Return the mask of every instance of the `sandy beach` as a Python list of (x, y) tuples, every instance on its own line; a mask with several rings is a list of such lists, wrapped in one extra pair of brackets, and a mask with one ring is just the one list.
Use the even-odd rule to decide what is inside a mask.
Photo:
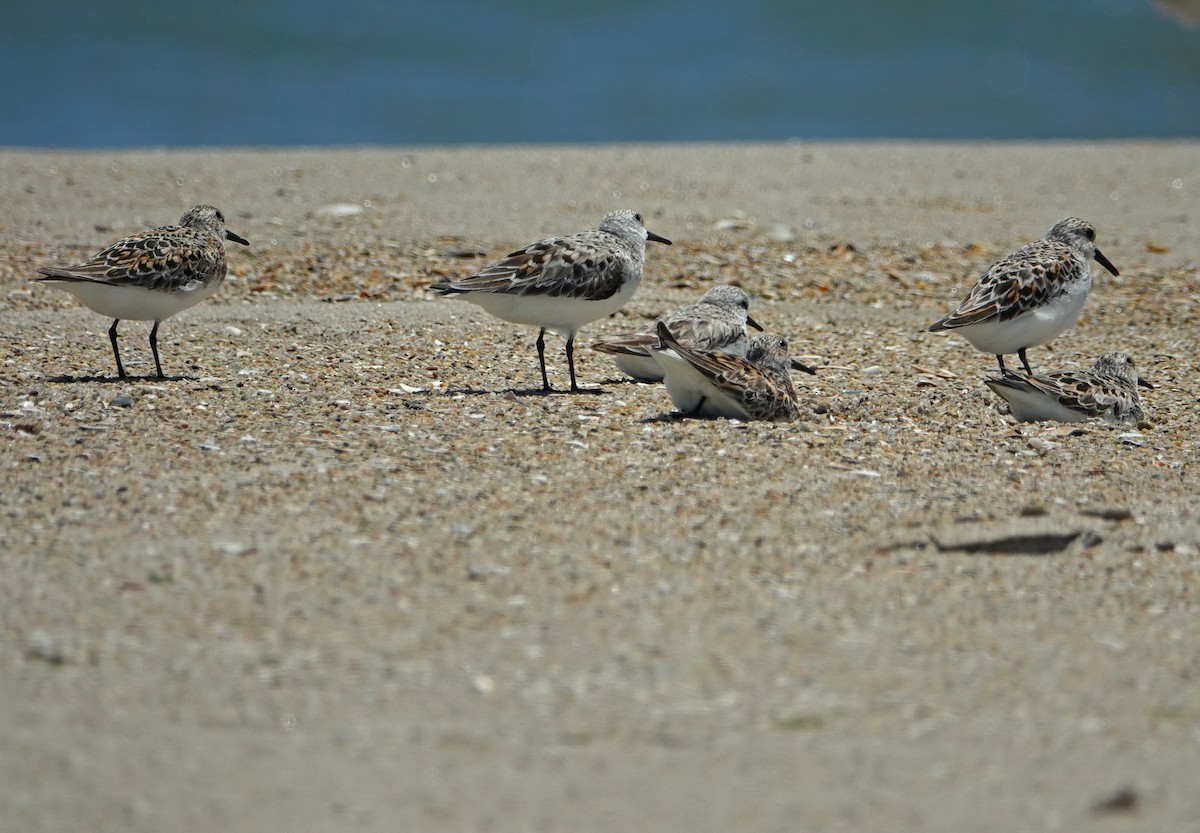
[[(0, 320), (4, 321), (0, 405), (5, 493), (0, 543), (0, 829), (18, 831), (961, 831), (1200, 830), (1200, 549), (1196, 340), (1200, 279), (1200, 142), (965, 144), (800, 142), (754, 145), (97, 152), (0, 150)], [(1125, 350), (1156, 389), (1142, 394), (1147, 419), (1137, 426), (1017, 424), (983, 383), (996, 363), (954, 334), (926, 333), (992, 262), (1072, 214), (1091, 221), (1120, 278), (1100, 270), (1078, 326), (1028, 355), (1038, 371), (1085, 366), (1105, 350)], [(540, 396), (534, 331), (425, 290), (541, 237), (583, 230), (617, 207), (635, 208), (675, 246), (648, 248), (645, 283), (621, 313), (583, 328), (575, 356), (580, 379), (599, 394)], [(802, 419), (781, 425), (674, 419), (663, 387), (626, 381), (590, 341), (632, 328), (724, 281), (750, 293), (752, 315), (820, 373), (801, 377)], [(38, 267), (76, 261), (131, 232), (173, 222), (194, 203), (216, 204), (251, 247), (230, 246), (230, 277), (215, 297), (162, 323), (158, 343), (168, 381), (154, 379), (145, 322), (122, 323), (122, 354), (133, 379), (118, 383), (104, 320), (63, 292), (30, 282)], [(566, 386), (562, 339), (546, 339), (551, 382)]]

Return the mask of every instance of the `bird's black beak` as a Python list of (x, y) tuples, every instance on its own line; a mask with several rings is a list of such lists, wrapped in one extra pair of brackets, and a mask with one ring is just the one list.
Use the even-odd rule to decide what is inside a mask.
[(668, 245), (672, 245), (672, 241), (668, 239), (647, 230), (646, 235), (646, 240), (657, 242)]
[(817, 373), (816, 369), (810, 367), (792, 358), (790, 364), (792, 369), (804, 372), (813, 375)]
[(1096, 249), (1094, 254), (1095, 260), (1107, 269), (1113, 276), (1119, 276), (1119, 272), (1116, 268), (1102, 253), (1099, 249)]
[(751, 317), (748, 314), (747, 319), (747, 325), (753, 328), (758, 331), (763, 332), (763, 327)]
[(1146, 388), (1150, 390), (1155, 389), (1155, 386), (1151, 383), (1143, 379), (1139, 378), (1137, 382), (1138, 386)]
[(248, 246), (249, 244), (248, 240), (233, 232), (227, 229), (225, 231), (225, 238), (232, 241)]

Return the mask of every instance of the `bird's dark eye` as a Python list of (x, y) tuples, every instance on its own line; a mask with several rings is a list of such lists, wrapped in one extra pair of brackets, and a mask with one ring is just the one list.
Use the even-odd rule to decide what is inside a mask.
[(634, 218), (638, 223), (642, 223), (643, 221), (642, 215), (639, 213), (635, 213)]
[(224, 216), (220, 210), (216, 210), (215, 213), (216, 217), (219, 221), (224, 222), (225, 220)]
[(741, 308), (748, 310), (748, 299), (741, 299), (740, 304)]
[(1084, 234), (1086, 238), (1090, 241), (1095, 241), (1095, 229), (1089, 227), (1084, 230)]

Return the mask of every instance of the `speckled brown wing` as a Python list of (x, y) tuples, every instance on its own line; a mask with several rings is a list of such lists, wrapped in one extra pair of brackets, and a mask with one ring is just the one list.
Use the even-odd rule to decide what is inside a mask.
[(673, 350), (686, 360), (718, 389), (742, 403), (752, 419), (793, 420), (798, 412), (794, 385), (787, 373), (779, 374), (741, 357), (721, 352), (692, 350), (682, 345), (663, 324), (659, 323), (657, 331), (662, 345)]
[(723, 350), (740, 342), (746, 343), (745, 326), (734, 320), (712, 315), (705, 315), (702, 304), (693, 304), (674, 310), (633, 332), (598, 339), (592, 346), (600, 352), (641, 356), (648, 356), (651, 348), (658, 345), (657, 322), (662, 321), (679, 342), (693, 348), (709, 350)]
[[(757, 367), (743, 358), (728, 354), (705, 351), (696, 351), (686, 349), (689, 361), (719, 388), (727, 392), (734, 392), (755, 384), (761, 373)], [(678, 351), (682, 348), (674, 347)]]
[(721, 350), (740, 341), (746, 343), (746, 326), (738, 320), (718, 314), (705, 315), (705, 307), (712, 308), (708, 305), (698, 304), (670, 312), (662, 319), (676, 338), (687, 344), (694, 345), (706, 350)]
[(1140, 415), (1140, 407), (1136, 401), (1136, 391), (1130, 393), (1114, 380), (1086, 371), (1063, 371), (1047, 374), (1044, 378), (1036, 375), (1028, 377), (1026, 381), (1041, 392), (1056, 399), (1064, 406), (1092, 417), (1099, 417), (1111, 413), (1119, 420), (1136, 408)]
[(630, 333), (604, 337), (594, 341), (592, 346), (595, 350), (612, 355), (629, 355), (641, 357), (647, 357), (651, 348), (658, 345), (659, 341), (658, 337), (646, 328)]
[(773, 372), (769, 369), (762, 369), (757, 377), (743, 387), (742, 402), (754, 419), (782, 421), (791, 421), (798, 416), (797, 395), (790, 376)]
[(543, 240), (511, 253), (501, 260), (470, 277), (437, 284), (432, 288), (444, 294), (467, 292), (488, 292), (602, 300), (616, 294), (630, 277), (630, 269), (626, 262), (628, 255), (614, 236), (606, 232), (592, 231), (574, 235)]
[(946, 330), (992, 320), (1005, 321), (1052, 300), (1064, 291), (1069, 278), (1078, 274), (1079, 256), (1069, 247), (1056, 241), (1042, 240), (1024, 247), (1017, 252), (995, 263), (982, 277), (956, 309), (930, 327), (930, 331)]
[(225, 269), (225, 251), (221, 241), (206, 241), (187, 228), (167, 226), (128, 237), (113, 244), (80, 265), (68, 267), (49, 267), (38, 270), (51, 280), (83, 280), (100, 282), (116, 286), (129, 285), (155, 290), (190, 290), (203, 283), (214, 274), (223, 274)]

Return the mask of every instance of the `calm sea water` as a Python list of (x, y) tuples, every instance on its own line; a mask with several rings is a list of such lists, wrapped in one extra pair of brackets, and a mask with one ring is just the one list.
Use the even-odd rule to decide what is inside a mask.
[(770, 0), (658, 2), (541, 0), (412, 2), (304, 0), (104, 0), (5, 2), (0, 17), (0, 145), (72, 147), (659, 141), (813, 138), (940, 138), (1167, 137), (1200, 135), (1200, 28), (1188, 28), (1144, 0), (931, 0), (811, 3)]

